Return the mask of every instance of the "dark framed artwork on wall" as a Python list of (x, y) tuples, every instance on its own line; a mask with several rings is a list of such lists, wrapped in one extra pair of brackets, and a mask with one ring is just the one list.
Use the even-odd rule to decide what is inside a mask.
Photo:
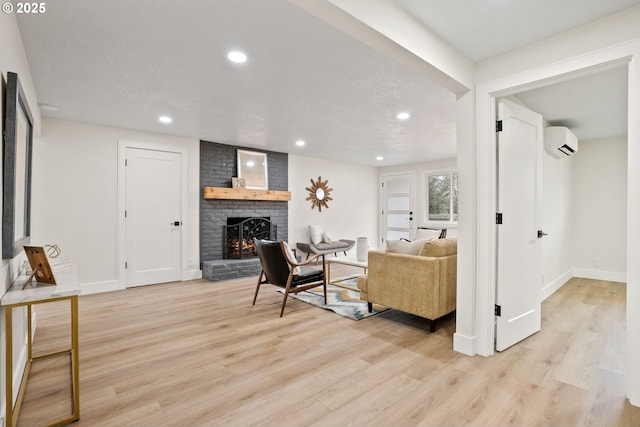
[(17, 74), (9, 71), (7, 75), (3, 137), (3, 216), (2, 259), (9, 259), (15, 257), (23, 250), (23, 246), (30, 243), (31, 178), (33, 119)]

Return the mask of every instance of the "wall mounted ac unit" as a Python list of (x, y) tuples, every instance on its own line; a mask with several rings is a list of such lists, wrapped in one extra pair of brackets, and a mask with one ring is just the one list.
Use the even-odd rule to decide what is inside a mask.
[(545, 146), (548, 153), (557, 158), (569, 157), (575, 154), (578, 150), (578, 139), (568, 128), (559, 126), (554, 126), (545, 128)]

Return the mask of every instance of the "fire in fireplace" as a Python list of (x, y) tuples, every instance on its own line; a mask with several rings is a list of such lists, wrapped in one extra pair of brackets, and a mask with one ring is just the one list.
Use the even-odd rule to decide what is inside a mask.
[(254, 238), (273, 240), (277, 240), (277, 226), (270, 221), (270, 218), (227, 218), (227, 224), (224, 228), (223, 232), (224, 240), (224, 258), (231, 259), (243, 259), (257, 256), (254, 242)]

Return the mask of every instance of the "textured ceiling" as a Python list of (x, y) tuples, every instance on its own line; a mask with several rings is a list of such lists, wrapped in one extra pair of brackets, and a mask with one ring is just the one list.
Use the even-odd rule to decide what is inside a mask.
[[(45, 15), (17, 15), (39, 102), (56, 106), (58, 111), (41, 110), (44, 116), (175, 135), (362, 164), (385, 166), (455, 157), (455, 96), (441, 87), (284, 0), (184, 0), (171, 2), (148, 0), (64, 0), (49, 6)], [(607, 15), (640, 1), (618, 0), (573, 0), (560, 3), (553, 0), (522, 0), (511, 3), (501, 0), (476, 0), (459, 9), (460, 1), (428, 0), (394, 0), (471, 58), (482, 58), (551, 35), (588, 20)], [(567, 87), (557, 86), (553, 94), (529, 95), (546, 119), (547, 108), (566, 98), (561, 92)], [(232, 49), (244, 50), (250, 58), (246, 64), (231, 64), (225, 56)], [(619, 74), (608, 87), (626, 88), (626, 80)], [(412, 113), (410, 120), (400, 122), (395, 116), (400, 110)], [(156, 119), (164, 114), (174, 117), (171, 125), (160, 124)], [(579, 123), (578, 109), (569, 109), (573, 116), (561, 118)], [(604, 102), (589, 104), (595, 109), (609, 109)], [(299, 138), (308, 142), (303, 149), (294, 145)], [(377, 155), (385, 156), (383, 161), (374, 160)]]
[[(116, 0), (104, 1), (68, 0), (49, 8), (45, 15), (20, 17), (19, 24), (40, 102), (57, 106), (58, 112), (42, 111), (45, 116), (193, 137), (206, 140), (366, 164), (397, 164), (455, 156), (455, 97), (451, 93), (285, 1), (277, 0), (191, 1), (168, 2)], [(230, 49), (242, 49), (250, 59), (244, 64), (232, 64), (225, 57)], [(162, 125), (156, 120), (162, 113), (174, 118), (172, 125)], [(398, 111), (409, 111), (413, 116), (405, 122), (395, 119)], [(302, 150), (294, 145), (299, 138), (308, 144)], [(375, 161), (377, 155), (384, 156), (385, 162)]]

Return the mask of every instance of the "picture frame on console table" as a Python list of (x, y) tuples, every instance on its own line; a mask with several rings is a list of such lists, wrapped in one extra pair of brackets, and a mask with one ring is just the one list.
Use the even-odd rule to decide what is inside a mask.
[(241, 178), (233, 177), (232, 180), (232, 188), (244, 189), (246, 186), (245, 179)]
[(12, 72), (7, 72), (6, 92), (5, 99), (3, 165), (2, 259), (11, 259), (18, 255), (23, 250), (23, 246), (30, 244), (31, 177), (32, 155), (33, 118), (17, 74)]
[(24, 285), (23, 289), (30, 283), (33, 278), (37, 283), (52, 285), (56, 285), (55, 277), (52, 269), (49, 263), (44, 247), (28, 246), (24, 246), (24, 250), (32, 271), (31, 275)]

